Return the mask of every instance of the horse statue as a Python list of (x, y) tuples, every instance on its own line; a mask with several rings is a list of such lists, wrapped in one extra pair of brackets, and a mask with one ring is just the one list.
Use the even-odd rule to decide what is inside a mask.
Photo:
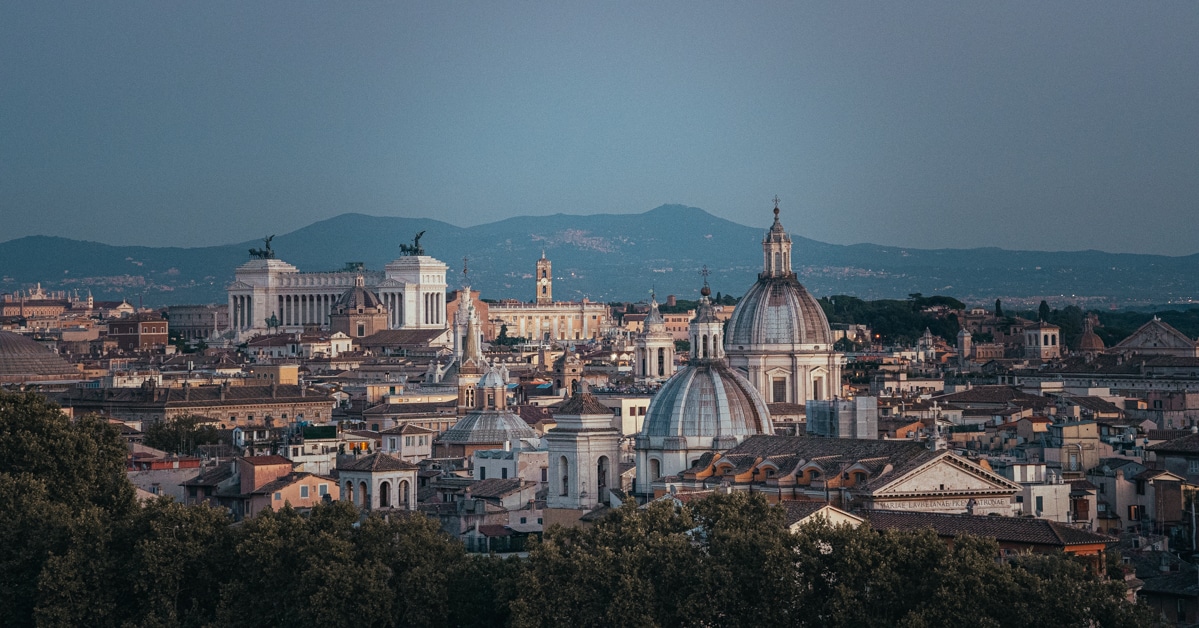
[(426, 231), (422, 231), (416, 234), (412, 245), (400, 243), (399, 247), (403, 255), (410, 256), (419, 256), (424, 255), (425, 251), (420, 245), (420, 240)]
[(263, 239), (265, 249), (250, 248), (249, 253), (252, 258), (265, 259), (274, 259), (275, 255), (273, 250), (271, 247), (271, 242), (275, 236), (271, 235)]

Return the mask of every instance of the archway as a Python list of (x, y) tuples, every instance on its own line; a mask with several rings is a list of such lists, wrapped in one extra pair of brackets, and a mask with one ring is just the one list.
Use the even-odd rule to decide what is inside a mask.
[(379, 486), (378, 503), (380, 508), (388, 508), (391, 506), (390, 497), (390, 489), (391, 487), (390, 482), (384, 481)]
[(363, 508), (370, 509), (370, 498), (366, 482), (363, 481), (359, 483), (359, 489), (360, 493), (355, 503)]
[(398, 504), (397, 505), (405, 509), (409, 509), (409, 482), (406, 480), (401, 480), (399, 484)]

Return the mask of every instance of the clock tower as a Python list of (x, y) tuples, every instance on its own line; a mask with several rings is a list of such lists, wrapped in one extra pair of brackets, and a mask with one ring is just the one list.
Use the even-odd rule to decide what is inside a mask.
[(542, 256), (536, 263), (536, 271), (535, 275), (536, 289), (536, 297), (535, 302), (539, 305), (547, 305), (553, 303), (552, 294), (552, 277), (551, 262), (545, 258), (545, 254), (543, 250)]

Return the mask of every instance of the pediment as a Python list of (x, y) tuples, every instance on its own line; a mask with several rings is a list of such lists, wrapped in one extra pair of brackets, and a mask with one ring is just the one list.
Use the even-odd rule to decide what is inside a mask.
[(404, 288), (409, 284), (397, 280), (393, 278), (388, 278), (375, 285), (376, 289), (389, 288)]
[(1195, 342), (1177, 330), (1159, 321), (1154, 320), (1146, 324), (1116, 346), (1125, 349), (1151, 349), (1155, 348), (1194, 349)]
[(248, 290), (253, 289), (254, 286), (242, 281), (234, 281), (227, 286), (226, 289), (231, 291), (236, 290)]
[(956, 492), (1011, 491), (1019, 490), (1020, 486), (1000, 476), (996, 475), (951, 454), (947, 454), (937, 458), (872, 492), (876, 496)]

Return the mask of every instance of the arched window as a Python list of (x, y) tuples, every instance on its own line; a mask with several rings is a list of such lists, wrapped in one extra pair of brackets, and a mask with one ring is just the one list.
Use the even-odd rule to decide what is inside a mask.
[(607, 456), (601, 456), (597, 462), (597, 487), (598, 497), (602, 500), (604, 491), (608, 486), (609, 462)]
[(342, 498), (351, 503), (354, 503), (354, 495), (353, 482), (348, 480), (345, 484), (345, 493)]
[(655, 458), (650, 460), (650, 480), (658, 480), (661, 476), (661, 461)]
[(390, 492), (391, 486), (389, 482), (384, 481), (380, 484), (379, 488), (378, 503), (380, 508), (387, 508), (391, 506), (390, 499)]
[(359, 495), (356, 503), (362, 507), (369, 509), (370, 505), (370, 497), (366, 482), (362, 481), (359, 486)]
[(568, 496), (570, 483), (569, 476), (569, 463), (566, 457), (562, 456), (560, 460), (561, 483), (560, 488), (560, 496)]
[(406, 509), (409, 507), (409, 482), (406, 480), (401, 480), (399, 484), (398, 502), (397, 505)]

